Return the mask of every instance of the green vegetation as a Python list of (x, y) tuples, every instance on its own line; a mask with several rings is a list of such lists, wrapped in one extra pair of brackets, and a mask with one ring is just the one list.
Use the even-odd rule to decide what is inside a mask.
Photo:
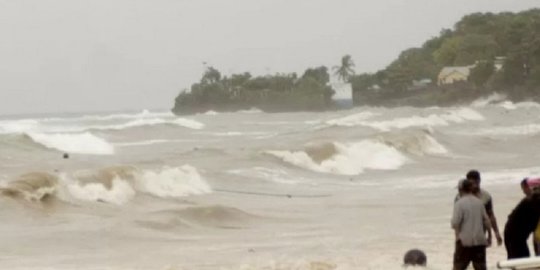
[(212, 67), (207, 68), (199, 83), (192, 84), (191, 91), (184, 91), (177, 96), (173, 112), (177, 114), (198, 113), (210, 110), (219, 111), (236, 111), (255, 107), (265, 111), (317, 111), (332, 108), (332, 96), (335, 92), (329, 85), (330, 76), (326, 67), (308, 68), (299, 79), (295, 73), (287, 74), (279, 74), (268, 76), (252, 77), (250, 73), (234, 74), (228, 77), (222, 76), (220, 72)]
[[(351, 83), (353, 91), (353, 100), (356, 105), (413, 106), (453, 105), (462, 102), (469, 102), (474, 99), (492, 92), (506, 93), (512, 100), (534, 99), (540, 100), (540, 8), (517, 13), (476, 13), (463, 17), (452, 30), (446, 29), (441, 31), (439, 36), (429, 39), (420, 48), (411, 48), (404, 51), (384, 69), (372, 74), (354, 74), (354, 64), (350, 55), (342, 56), (341, 65), (334, 67), (334, 73), (340, 80)], [(204, 112), (209, 110), (222, 111), (234, 111), (256, 107), (265, 111), (317, 111), (335, 108), (332, 102), (334, 91), (329, 85), (330, 76), (326, 67), (308, 68), (300, 78), (294, 73), (253, 77), (248, 73), (235, 74), (224, 76), (211, 66), (206, 70), (199, 82), (192, 85), (190, 91), (184, 91), (176, 98), (173, 112), (179, 114)], [(438, 76), (442, 68), (450, 66), (465, 67), (467, 80), (439, 85)]]
[[(350, 77), (355, 105), (365, 104), (380, 105), (401, 101), (401, 105), (427, 105), (450, 104), (495, 91), (508, 94), (510, 98), (517, 100), (528, 98), (538, 98), (540, 94), (540, 8), (517, 13), (476, 13), (463, 17), (455, 26), (453, 30), (442, 30), (440, 35), (427, 41), (419, 48), (412, 48), (404, 51), (386, 68), (373, 74), (361, 74)], [(437, 87), (437, 77), (441, 69), (446, 66), (473, 66), (467, 81)], [(424, 85), (419, 90), (412, 82), (428, 79), (433, 83)], [(503, 67), (496, 71), (495, 61), (500, 61)]]
[(342, 57), (341, 62), (341, 66), (334, 66), (335, 74), (341, 81), (345, 82), (349, 81), (349, 80), (354, 73), (354, 63), (350, 55), (346, 55)]

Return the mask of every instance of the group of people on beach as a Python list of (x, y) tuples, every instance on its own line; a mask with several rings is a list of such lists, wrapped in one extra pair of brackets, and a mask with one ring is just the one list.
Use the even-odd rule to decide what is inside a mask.
[[(451, 220), (451, 225), (455, 232), (456, 239), (453, 266), (453, 270), (465, 270), (471, 262), (475, 270), (486, 270), (486, 248), (492, 245), (493, 233), (499, 246), (503, 244), (503, 238), (500, 234), (493, 208), (493, 202), (490, 194), (480, 187), (481, 180), (480, 173), (476, 170), (471, 170), (466, 174), (466, 178), (459, 181), (458, 187), (459, 191), (455, 198), (453, 214)], [(535, 254), (540, 256), (540, 228), (539, 224), (540, 214), (540, 178), (525, 178), (520, 182), (524, 197), (513, 210), (510, 214), (504, 228), (504, 242), (508, 259), (526, 258), (530, 256), (527, 241), (530, 235), (534, 233), (533, 246)]]

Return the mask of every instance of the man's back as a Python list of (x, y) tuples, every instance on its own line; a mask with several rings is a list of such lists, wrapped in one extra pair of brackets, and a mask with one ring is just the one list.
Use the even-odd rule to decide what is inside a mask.
[(468, 194), (461, 197), (454, 205), (454, 211), (452, 219), (452, 227), (458, 230), (459, 234), (458, 236), (463, 246), (485, 246), (487, 243), (485, 232), (486, 225), (489, 223), (483, 201), (471, 194)]
[(532, 233), (536, 227), (538, 223), (538, 219), (540, 215), (540, 199), (537, 195), (530, 198), (524, 198), (513, 210), (509, 216), (506, 227), (507, 233), (511, 234), (513, 238), (525, 239), (529, 237), (530, 233)]

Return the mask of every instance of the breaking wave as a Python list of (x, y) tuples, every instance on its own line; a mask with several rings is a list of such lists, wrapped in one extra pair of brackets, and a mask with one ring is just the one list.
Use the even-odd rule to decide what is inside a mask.
[(0, 195), (25, 199), (29, 201), (38, 202), (50, 197), (55, 197), (68, 202), (86, 201), (95, 202), (102, 202), (120, 205), (129, 202), (139, 193), (143, 193), (162, 198), (175, 198), (210, 193), (211, 189), (195, 168), (187, 165), (177, 168), (164, 168), (158, 171), (139, 169), (133, 166), (118, 166), (95, 170), (80, 171), (70, 174), (63, 174), (59, 176), (43, 172), (39, 172), (22, 175), (13, 181), (6, 183), (0, 190)]
[(534, 135), (540, 133), (540, 124), (525, 124), (527, 125), (512, 126), (498, 127), (490, 128), (474, 131), (469, 131), (465, 134), (480, 135), (492, 135), (497, 136), (497, 135), (501, 136), (514, 135)]
[(213, 115), (218, 115), (219, 113), (215, 111), (211, 110), (206, 112), (205, 111), (204, 115), (215, 116)]
[(377, 115), (379, 115), (368, 111), (367, 112), (363, 112), (336, 119), (334, 119), (326, 121), (326, 124), (331, 125), (338, 126), (342, 126), (349, 127), (361, 125), (365, 122), (364, 121)]
[(55, 149), (63, 152), (83, 154), (102, 155), (110, 155), (114, 154), (114, 146), (105, 140), (88, 132), (83, 133), (73, 134), (56, 134), (34, 133), (28, 133), (27, 136), (33, 141), (50, 149)]
[(93, 130), (121, 130), (130, 128), (150, 126), (161, 125), (170, 125), (179, 126), (192, 129), (200, 129), (204, 128), (204, 124), (194, 120), (185, 118), (141, 118), (128, 121), (124, 123), (104, 124), (98, 124), (92, 123), (84, 124), (84, 122), (68, 122), (64, 121), (52, 123), (33, 119), (13, 120), (6, 120), (0, 121), (0, 134), (19, 134), (32, 132), (33, 133), (78, 133)]
[(489, 96), (480, 98), (476, 100), (471, 103), (471, 106), (476, 107), (484, 107), (488, 105), (497, 103), (502, 102), (506, 100), (507, 96), (502, 94), (496, 93), (494, 93), (490, 95)]
[(18, 199), (23, 199), (32, 202), (44, 202), (49, 199), (54, 195), (57, 189), (58, 178), (54, 175), (43, 172), (34, 172), (32, 173), (28, 173), (20, 176), (13, 181), (7, 183), (2, 187), (0, 187), (0, 193), (1, 195)]
[(286, 162), (302, 168), (318, 172), (346, 175), (356, 175), (364, 172), (365, 169), (386, 170), (393, 170), (399, 168), (408, 161), (408, 158), (393, 147), (376, 141), (365, 140), (360, 142), (348, 144), (338, 143), (329, 143), (309, 146), (303, 151), (265, 151), (269, 154), (279, 158)]
[(23, 133), (29, 130), (36, 130), (40, 123), (36, 120), (30, 119), (24, 119), (22, 120), (4, 120), (0, 121), (0, 134), (18, 134)]
[(152, 112), (148, 110), (142, 110), (141, 112), (137, 113), (131, 113), (133, 114), (125, 113), (105, 115), (85, 115), (79, 118), (75, 118), (72, 120), (77, 120), (81, 119), (85, 120), (104, 121), (113, 120), (130, 119), (134, 119), (156, 117), (174, 117), (174, 114), (171, 112)]
[(240, 113), (254, 114), (255, 113), (263, 113), (263, 111), (257, 108), (254, 107), (248, 110), (243, 110), (237, 111)]
[(129, 122), (122, 124), (115, 125), (93, 126), (89, 126), (85, 129), (106, 130), (121, 130), (129, 128), (159, 125), (164, 124), (175, 125), (184, 127), (192, 129), (202, 129), (204, 126), (204, 124), (194, 120), (182, 118), (178, 118), (169, 120), (160, 118), (155, 118), (151, 119), (141, 119), (133, 120)]
[(163, 198), (172, 197), (182, 197), (192, 195), (198, 195), (210, 193), (211, 189), (194, 167), (187, 165), (177, 168), (169, 168), (159, 171), (143, 171), (141, 175), (136, 178), (136, 186), (137, 190)]
[(384, 121), (374, 121), (372, 122), (364, 121), (359, 124), (383, 131), (388, 131), (392, 129), (401, 129), (413, 127), (447, 126), (451, 123), (462, 123), (466, 121), (481, 121), (485, 119), (481, 114), (469, 108), (462, 108), (458, 109), (454, 109), (442, 114), (432, 114), (428, 116), (415, 116)]
[(430, 131), (426, 130), (419, 130), (421, 131), (414, 130), (416, 131), (409, 132), (389, 133), (378, 136), (378, 140), (383, 143), (387, 145), (391, 146), (403, 152), (407, 153), (421, 156), (428, 155), (441, 155), (448, 154), (449, 151), (433, 137), (431, 136)]

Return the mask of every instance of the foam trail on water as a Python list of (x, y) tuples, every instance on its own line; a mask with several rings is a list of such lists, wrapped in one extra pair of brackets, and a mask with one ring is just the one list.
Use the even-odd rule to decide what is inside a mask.
[(27, 135), (35, 142), (43, 145), (48, 148), (59, 150), (64, 152), (84, 154), (103, 155), (110, 155), (114, 154), (114, 146), (103, 139), (88, 132), (83, 133), (71, 134), (62, 134), (28, 133)]
[(507, 96), (502, 94), (496, 93), (494, 93), (490, 95), (489, 96), (480, 98), (472, 102), (471, 105), (473, 107), (486, 107), (487, 105), (499, 102), (506, 100)]
[(365, 121), (359, 124), (383, 131), (387, 131), (393, 129), (401, 129), (413, 127), (447, 126), (451, 123), (462, 123), (466, 121), (481, 121), (485, 119), (481, 114), (469, 108), (462, 108), (451, 110), (443, 114), (432, 114), (428, 116), (415, 116), (384, 121), (377, 121), (371, 122)]
[(344, 126), (349, 127), (361, 125), (364, 121), (377, 115), (379, 115), (368, 111), (367, 112), (363, 112), (336, 119), (334, 119), (326, 121), (326, 124), (331, 125), (340, 126)]

